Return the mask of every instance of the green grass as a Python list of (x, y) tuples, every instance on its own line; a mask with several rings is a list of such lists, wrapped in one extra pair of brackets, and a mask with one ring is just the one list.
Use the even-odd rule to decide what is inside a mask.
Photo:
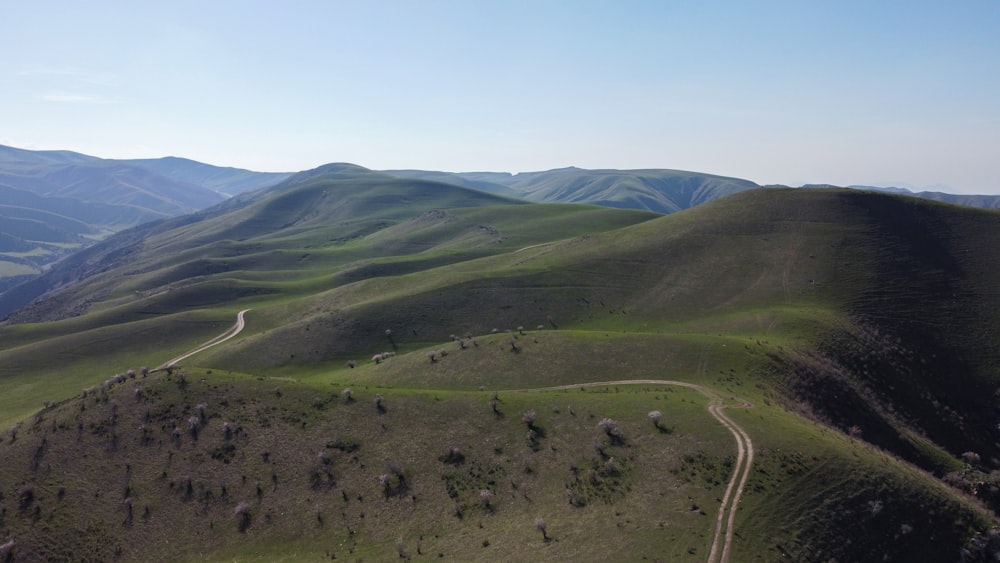
[[(358, 180), (359, 171), (345, 168), (211, 219), (168, 222), (149, 233), (121, 267), (109, 267), (36, 307), (38, 318), (84, 312), (58, 321), (0, 326), (0, 428), (20, 422), (19, 438), (0, 443), (14, 463), (3, 469), (5, 519), (0, 530), (57, 559), (65, 545), (104, 560), (120, 545), (125, 559), (152, 553), (193, 560), (355, 559), (436, 558), (439, 552), (451, 560), (585, 560), (632, 559), (703, 560), (736, 445), (731, 434), (706, 413), (706, 397), (682, 388), (614, 385), (551, 393), (538, 387), (629, 379), (680, 380), (709, 386), (733, 407), (748, 399), (754, 408), (727, 411), (749, 432), (759, 452), (738, 516), (733, 560), (853, 560), (876, 554), (889, 560), (948, 559), (974, 534), (995, 524), (982, 507), (946, 488), (934, 477), (959, 468), (963, 451), (977, 451), (987, 461), (996, 453), (992, 404), (1000, 362), (996, 256), (969, 248), (997, 248), (997, 214), (841, 191), (755, 191), (667, 217), (582, 206), (526, 205), (425, 184)], [(174, 374), (139, 383), (151, 394), (136, 403), (130, 381), (107, 397), (78, 399), (80, 391), (130, 367), (155, 366), (221, 333), (243, 308), (251, 308), (244, 334), (183, 362), (191, 383), (182, 391)], [(614, 453), (624, 465), (620, 480), (593, 466), (596, 422), (607, 415), (621, 421), (629, 442)], [(174, 443), (168, 432), (202, 402), (211, 406), (205, 438)], [(122, 527), (122, 498), (97, 493), (120, 490), (126, 480), (152, 516)], [(415, 495), (382, 493), (377, 477), (398, 461)], [(587, 501), (576, 507), (566, 497), (569, 464), (599, 473), (575, 491)], [(319, 452), (333, 449), (336, 484), (312, 489)], [(17, 488), (30, 481), (39, 492), (40, 514), (20, 513)], [(243, 425), (248, 437), (226, 453), (218, 431), (225, 420)], [(519, 414), (535, 409), (546, 436), (531, 445)], [(241, 500), (250, 503), (251, 526), (240, 534), (233, 510)], [(156, 445), (138, 445), (147, 410), (155, 423)], [(462, 448), (467, 464), (456, 468), (437, 459), (452, 447)], [(660, 409), (671, 432), (658, 432), (644, 416)], [(475, 500), (482, 487), (495, 491), (492, 513)], [(339, 440), (362, 445), (357, 455), (325, 446)], [(554, 541), (544, 542), (533, 524), (544, 516)], [(196, 490), (187, 501), (177, 491), (189, 476)], [(380, 417), (370, 402), (378, 392), (389, 409)], [(487, 400), (498, 391), (502, 416), (492, 415)], [(118, 401), (121, 421), (110, 425), (111, 400)], [(347, 406), (339, 394), (352, 387), (358, 402)], [(843, 432), (854, 424), (863, 432), (853, 441)], [(376, 364), (371, 356), (389, 351), (396, 355)], [(60, 403), (35, 415), (43, 400)], [(411, 207), (384, 205), (404, 198)]]

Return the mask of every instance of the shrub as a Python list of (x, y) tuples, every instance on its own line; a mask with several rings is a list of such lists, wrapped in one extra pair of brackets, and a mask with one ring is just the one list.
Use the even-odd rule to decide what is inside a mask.
[(447, 453), (439, 457), (439, 461), (448, 464), (457, 465), (461, 464), (465, 461), (465, 457), (461, 450), (457, 447), (451, 447)]
[(617, 431), (617, 422), (610, 418), (604, 418), (596, 425), (609, 436)]
[(618, 467), (617, 463), (613, 457), (609, 457), (605, 462), (604, 467), (604, 471), (606, 475), (616, 475), (618, 472)]
[(14, 548), (16, 544), (15, 539), (11, 539), (4, 544), (0, 544), (0, 562), (6, 562), (14, 560), (13, 553)]
[(386, 468), (386, 473), (379, 475), (379, 481), (382, 486), (385, 497), (405, 495), (409, 490), (408, 482), (404, 473), (401, 467), (394, 463), (389, 463)]
[(980, 455), (971, 451), (967, 451), (962, 454), (962, 458), (966, 463), (971, 465), (979, 463), (981, 459)]
[(20, 511), (24, 512), (31, 506), (35, 498), (35, 494), (33, 486), (29, 485), (26, 485), (20, 489), (18, 499), (18, 506)]
[(238, 525), (238, 529), (242, 534), (249, 528), (251, 521), (250, 505), (246, 501), (242, 501), (234, 508), (234, 514), (237, 518)]
[(479, 496), (480, 502), (483, 507), (488, 510), (493, 510), (492, 502), (494, 498), (494, 494), (491, 490), (487, 489), (483, 489), (479, 491)]
[(610, 418), (604, 418), (597, 425), (611, 440), (613, 445), (620, 445), (624, 443), (623, 437), (618, 427), (618, 423), (614, 420)]
[(542, 533), (543, 540), (548, 540), (547, 531), (547, 526), (546, 522), (543, 518), (539, 517), (535, 519), (535, 526), (538, 531)]
[(526, 410), (522, 415), (522, 420), (529, 428), (533, 428), (535, 423), (537, 419), (537, 413), (533, 410)]

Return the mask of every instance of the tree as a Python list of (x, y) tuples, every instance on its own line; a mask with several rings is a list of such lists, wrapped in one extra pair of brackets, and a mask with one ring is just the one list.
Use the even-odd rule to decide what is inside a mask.
[(603, 418), (598, 424), (597, 426), (608, 435), (610, 436), (617, 432), (617, 422), (610, 418)]
[(653, 423), (656, 428), (660, 429), (660, 424), (662, 417), (662, 413), (658, 410), (654, 410), (649, 412), (647, 416)]
[(494, 497), (494, 493), (488, 489), (482, 489), (479, 493), (480, 502), (484, 508), (491, 511), (493, 510), (492, 501)]
[(198, 432), (200, 425), (200, 419), (196, 416), (192, 416), (188, 418), (188, 422), (189, 430), (193, 439), (197, 440), (198, 436)]
[(6, 562), (14, 560), (14, 554), (13, 554), (16, 543), (14, 539), (11, 539), (4, 544), (0, 544), (0, 562)]
[(537, 413), (533, 410), (526, 410), (522, 415), (522, 422), (524, 422), (529, 429), (534, 429), (534, 424), (537, 419)]
[(549, 541), (549, 538), (547, 534), (547, 526), (546, 522), (543, 518), (539, 517), (535, 519), (535, 526), (538, 531), (541, 532), (544, 541)]
[(967, 464), (972, 465), (977, 464), (981, 461), (981, 456), (977, 453), (971, 451), (967, 451), (962, 454), (962, 458)]
[(238, 524), (238, 530), (242, 533), (246, 531), (249, 528), (251, 521), (250, 505), (245, 501), (241, 501), (234, 509), (234, 514), (237, 518)]
[(451, 447), (447, 453), (438, 458), (440, 461), (446, 464), (458, 465), (464, 463), (465, 457), (459, 447)]

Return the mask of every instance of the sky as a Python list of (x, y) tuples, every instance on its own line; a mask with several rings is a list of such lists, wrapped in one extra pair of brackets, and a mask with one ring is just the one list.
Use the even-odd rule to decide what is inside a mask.
[(299, 171), (331, 162), (350, 162), (373, 169), (522, 172), (573, 166), (584, 168), (671, 168), (746, 178), (762, 184), (888, 185), (962, 193), (1000, 193), (1000, 3), (996, 0), (652, 1), (527, 0), (289, 1), (173, 0), (169, 2), (0, 0), (0, 143), (22, 148), (71, 150), (105, 158), (185, 157), (212, 164), (264, 171)]

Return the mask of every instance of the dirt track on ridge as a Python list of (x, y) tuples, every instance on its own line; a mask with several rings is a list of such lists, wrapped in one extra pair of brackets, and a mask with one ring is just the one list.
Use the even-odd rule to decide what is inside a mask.
[(224, 342), (238, 335), (245, 328), (245, 313), (251, 309), (244, 309), (238, 313), (236, 322), (230, 329), (218, 336), (206, 342), (194, 349), (172, 359), (159, 366), (156, 370), (162, 370), (173, 367), (178, 363), (206, 349)]
[[(747, 482), (754, 456), (754, 447), (748, 434), (722, 411), (726, 408), (721, 397), (713, 390), (704, 386), (687, 382), (668, 380), (620, 380), (566, 385), (543, 388), (518, 390), (523, 392), (538, 391), (547, 391), (618, 385), (669, 385), (685, 387), (696, 390), (709, 398), (708, 412), (733, 434), (737, 444), (737, 459), (720, 505), (716, 522), (711, 546), (706, 563), (728, 563), (730, 559), (731, 549), (736, 512)], [(742, 408), (751, 408), (751, 403), (742, 400)]]

